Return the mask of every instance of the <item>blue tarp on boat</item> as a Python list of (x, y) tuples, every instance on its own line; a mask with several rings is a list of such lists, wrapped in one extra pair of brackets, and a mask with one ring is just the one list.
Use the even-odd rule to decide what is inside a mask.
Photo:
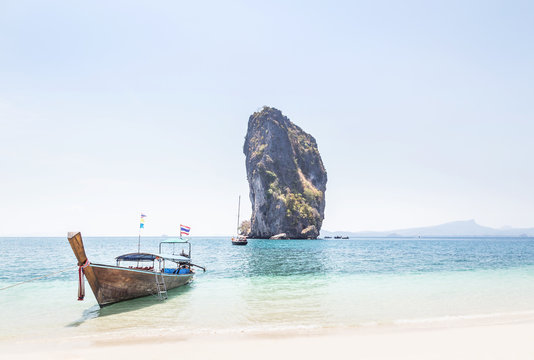
[(189, 274), (191, 273), (190, 269), (179, 269), (165, 268), (164, 271), (165, 274)]

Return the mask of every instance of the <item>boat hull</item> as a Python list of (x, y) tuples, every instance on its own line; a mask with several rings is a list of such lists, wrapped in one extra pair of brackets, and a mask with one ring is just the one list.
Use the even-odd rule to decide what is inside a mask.
[[(97, 286), (91, 286), (98, 303), (101, 307), (122, 301), (150, 295), (155, 295), (158, 291), (156, 281), (156, 273), (152, 271), (145, 271), (121, 267), (98, 264), (92, 264), (88, 266), (92, 269), (97, 281)], [(163, 278), (167, 290), (173, 289), (191, 282), (193, 278), (193, 274), (183, 274), (179, 275), (171, 274), (157, 274)]]
[(246, 241), (232, 241), (232, 244), (235, 245), (246, 245), (249, 243)]

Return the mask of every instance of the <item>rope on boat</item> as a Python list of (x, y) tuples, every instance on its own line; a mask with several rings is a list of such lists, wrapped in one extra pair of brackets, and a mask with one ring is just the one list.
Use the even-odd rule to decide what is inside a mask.
[(78, 301), (83, 301), (83, 300), (85, 296), (85, 284), (84, 277), (85, 273), (84, 269), (91, 264), (90, 263), (87, 258), (86, 261), (82, 265), (78, 267), (80, 269), (78, 270), (79, 276), (79, 282), (78, 297)]
[(14, 284), (8, 286), (3, 288), (0, 288), (0, 290), (4, 290), (20, 285), (38, 280), (44, 278), (48, 277), (67, 271), (72, 270), (72, 266), (65, 269), (52, 273), (35, 278), (21, 282)]

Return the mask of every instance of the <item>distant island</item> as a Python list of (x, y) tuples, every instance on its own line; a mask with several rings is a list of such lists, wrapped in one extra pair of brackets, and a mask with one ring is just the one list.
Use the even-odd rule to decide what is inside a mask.
[(484, 226), (478, 224), (473, 220), (459, 221), (450, 222), (434, 226), (402, 229), (387, 231), (362, 231), (358, 232), (338, 231), (329, 231), (325, 230), (321, 231), (321, 237), (347, 236), (354, 237), (446, 237), (448, 236), (453, 237), (482, 237), (486, 236), (491, 237), (534, 237), (534, 228), (502, 228), (498, 229)]
[(252, 206), (249, 236), (253, 238), (296, 239), (314, 239), (318, 237), (324, 216), (327, 175), (317, 145), (315, 138), (293, 123), (276, 108), (266, 107), (250, 116), (243, 150), (246, 157), (246, 168)]

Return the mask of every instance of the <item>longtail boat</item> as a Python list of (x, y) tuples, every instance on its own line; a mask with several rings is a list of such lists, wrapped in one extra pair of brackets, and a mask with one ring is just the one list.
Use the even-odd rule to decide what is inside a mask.
[[(79, 283), (78, 300), (83, 300), (85, 295), (84, 282), (84, 275), (89, 284), (100, 307), (105, 306), (122, 301), (150, 295), (155, 295), (162, 300), (167, 298), (167, 290), (187, 284), (193, 280), (194, 273), (193, 266), (205, 270), (205, 268), (191, 263), (191, 244), (187, 241), (167, 239), (160, 243), (158, 254), (140, 252), (121, 255), (116, 258), (116, 265), (108, 265), (89, 262), (85, 252), (81, 234), (72, 232), (68, 236), (68, 240), (78, 261), (79, 273)], [(183, 249), (179, 255), (174, 254), (161, 254), (161, 248), (163, 244), (177, 244), (187, 245), (188, 253)], [(120, 266), (124, 263), (133, 264), (128, 266)], [(144, 264), (149, 266), (139, 266)]]

